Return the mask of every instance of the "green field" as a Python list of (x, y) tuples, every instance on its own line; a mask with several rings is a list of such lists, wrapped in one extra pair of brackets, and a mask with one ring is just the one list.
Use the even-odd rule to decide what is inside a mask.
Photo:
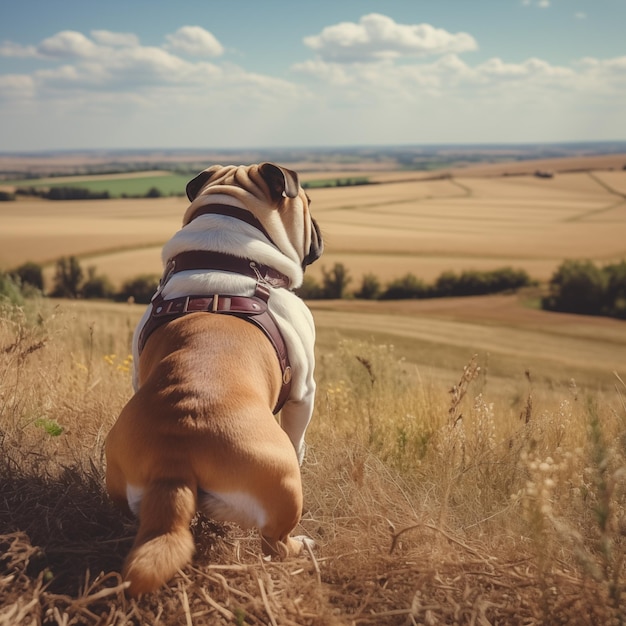
[[(193, 177), (187, 173), (183, 174), (163, 171), (141, 173), (110, 175), (78, 176), (38, 179), (26, 179), (2, 181), (0, 187), (15, 188), (27, 188), (44, 189), (60, 187), (69, 187), (86, 189), (93, 193), (108, 192), (111, 198), (145, 196), (150, 189), (155, 188), (159, 190), (162, 196), (177, 195), (184, 195), (187, 182)], [(369, 178), (360, 176), (349, 176), (345, 177), (313, 179), (303, 184), (308, 188), (343, 187), (358, 186), (370, 184)]]
[(176, 195), (184, 195), (185, 187), (190, 178), (189, 174), (163, 173), (156, 175), (152, 173), (147, 173), (143, 176), (122, 177), (106, 176), (82, 177), (64, 177), (60, 179), (28, 179), (12, 181), (7, 181), (3, 186), (34, 188), (72, 187), (86, 189), (93, 193), (109, 192), (110, 197), (115, 198), (138, 196), (145, 196), (151, 188), (157, 188), (163, 196)]

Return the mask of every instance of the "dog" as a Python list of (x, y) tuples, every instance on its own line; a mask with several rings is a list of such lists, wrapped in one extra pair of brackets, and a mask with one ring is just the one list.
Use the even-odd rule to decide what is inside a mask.
[(290, 536), (302, 514), (302, 488), (300, 470), (305, 451), (304, 435), (312, 416), (315, 392), (314, 369), (315, 326), (310, 311), (293, 290), (302, 284), (304, 268), (322, 255), (323, 240), (296, 172), (268, 162), (247, 166), (212, 166), (189, 182), (186, 189), (191, 203), (184, 214), (182, 227), (162, 248), (164, 272), (158, 289), (133, 334), (133, 394), (109, 432), (105, 441), (106, 487), (112, 502), (139, 517), (139, 529), (122, 571), (131, 598), (158, 589), (192, 558), (195, 548), (189, 525), (198, 509), (215, 521), (232, 521), (245, 528), (259, 528), (263, 553), (277, 559), (300, 553), (304, 541)]

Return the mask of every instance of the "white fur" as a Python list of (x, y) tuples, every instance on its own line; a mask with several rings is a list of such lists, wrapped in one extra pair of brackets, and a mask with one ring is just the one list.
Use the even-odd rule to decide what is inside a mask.
[[(304, 435), (311, 418), (315, 393), (314, 370), (314, 355), (315, 329), (312, 315), (302, 300), (286, 288), (271, 288), (268, 304), (285, 342), (293, 375), (290, 395), (281, 413), (281, 423), (293, 444), (301, 463), (304, 455)], [(178, 231), (165, 245), (162, 252), (163, 266), (173, 256), (187, 250), (207, 250), (221, 252), (249, 259), (261, 264), (265, 264), (288, 276), (293, 289), (301, 284), (303, 275), (302, 268), (290, 258), (283, 254), (258, 230), (249, 224), (228, 216), (208, 214), (198, 217)], [(192, 270), (173, 274), (161, 290), (165, 299), (189, 295), (211, 295), (216, 294), (250, 296), (254, 294), (256, 279), (227, 272)], [(133, 340), (133, 383), (136, 391), (138, 387), (138, 337), (151, 312), (150, 305), (136, 328)]]
[(244, 491), (224, 492), (208, 492), (200, 491), (198, 503), (200, 509), (210, 518), (217, 521), (230, 521), (235, 522), (243, 528), (264, 528), (267, 520), (266, 512), (256, 498), (252, 495)]
[(144, 491), (141, 487), (137, 487), (127, 483), (126, 487), (126, 491), (127, 499), (129, 507), (133, 514), (137, 517), (139, 516), (140, 507), (143, 496)]

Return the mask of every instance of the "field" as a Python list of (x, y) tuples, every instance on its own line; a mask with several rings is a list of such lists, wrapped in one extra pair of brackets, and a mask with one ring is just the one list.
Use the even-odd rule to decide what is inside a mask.
[[(133, 602), (126, 599), (118, 572), (137, 526), (112, 508), (103, 489), (103, 439), (131, 392), (128, 354), (132, 332), (144, 308), (137, 305), (39, 299), (21, 309), (5, 306), (0, 310), (0, 626), (271, 624), (325, 626), (442, 624), (528, 626), (626, 624), (626, 324), (619, 320), (543, 312), (529, 305), (540, 293), (532, 290), (516, 294), (423, 301), (373, 302), (353, 300), (310, 302), (319, 334), (316, 349), (318, 392), (303, 471), (306, 510), (297, 532), (314, 538), (316, 548), (289, 562), (264, 561), (255, 534), (199, 517), (192, 524), (198, 550), (193, 562), (162, 590)], [(559, 172), (548, 180), (529, 175), (502, 176), (466, 170), (435, 180), (411, 172), (367, 171), (377, 185), (311, 190), (313, 209), (326, 237), (327, 251), (315, 273), (342, 261), (356, 281), (369, 271), (386, 280), (412, 272), (428, 281), (447, 269), (519, 266), (543, 281), (564, 258), (590, 258), (601, 262), (626, 257), (626, 171)], [(159, 245), (178, 228), (186, 203), (180, 198), (80, 202), (21, 201), (0, 204), (0, 266), (13, 267), (27, 260), (52, 263), (60, 255), (75, 254), (118, 282), (143, 272), (160, 272)], [(320, 179), (328, 173), (311, 171), (305, 176)]]
[(626, 328), (622, 322), (524, 310), (511, 296), (490, 299), (472, 298), (465, 303), (368, 303), (365, 311), (337, 301), (316, 306), (318, 395), (303, 474), (306, 510), (298, 531), (316, 539), (314, 551), (285, 563), (262, 561), (254, 534), (198, 517), (193, 528), (199, 551), (193, 561), (167, 588), (136, 601), (125, 600), (119, 569), (134, 535), (136, 525), (113, 510), (103, 491), (102, 440), (130, 392), (128, 344), (142, 307), (101, 303), (35, 302), (24, 313), (5, 309), (0, 321), (0, 528), (0, 625), (38, 624), (146, 624), (179, 625), (226, 624), (371, 625), (430, 624), (582, 625), (623, 624), (626, 583), (624, 568), (626, 387), (623, 382)]
[[(313, 211), (321, 225), (328, 247), (321, 265), (311, 268), (312, 276), (320, 277), (322, 270), (341, 262), (349, 269), (355, 287), (365, 273), (373, 273), (385, 282), (410, 272), (429, 282), (446, 270), (488, 270), (506, 266), (526, 269), (533, 278), (545, 281), (565, 258), (587, 258), (604, 263), (626, 256), (626, 171), (563, 172), (545, 180), (532, 175), (479, 177), (466, 175), (432, 180), (409, 173), (370, 172), (369, 179), (380, 184), (349, 187), (312, 189)], [(10, 267), (29, 260), (50, 265), (60, 256), (77, 255), (85, 266), (94, 266), (116, 284), (142, 273), (160, 274), (160, 247), (178, 228), (187, 201), (183, 198), (159, 198), (155, 199), (56, 202), (31, 200), (0, 204), (0, 267)], [(312, 172), (302, 179), (317, 180), (325, 174)]]
[(151, 188), (158, 188), (163, 196), (182, 194), (189, 177), (165, 171), (152, 171), (145, 173), (141, 172), (129, 174), (105, 175), (100, 175), (96, 177), (80, 176), (69, 176), (45, 178), (34, 181), (26, 179), (3, 182), (3, 186), (11, 188), (28, 187), (42, 188), (63, 187), (74, 187), (86, 189), (93, 193), (100, 193), (108, 191), (111, 198), (118, 198), (124, 196), (145, 196)]

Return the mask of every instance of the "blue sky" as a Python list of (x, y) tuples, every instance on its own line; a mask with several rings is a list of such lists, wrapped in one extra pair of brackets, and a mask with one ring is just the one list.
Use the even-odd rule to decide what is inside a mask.
[(0, 0), (0, 151), (101, 148), (215, 148), (456, 143), (492, 143), (626, 140), (626, 0), (317, 0), (313, 2), (274, 0), (182, 0), (166, 2), (135, 0)]

